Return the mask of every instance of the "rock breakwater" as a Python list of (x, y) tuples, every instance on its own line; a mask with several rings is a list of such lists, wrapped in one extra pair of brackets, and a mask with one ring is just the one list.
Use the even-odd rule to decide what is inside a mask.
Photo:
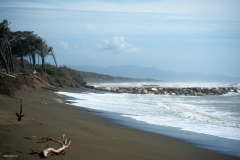
[(216, 95), (222, 95), (231, 92), (235, 93), (239, 92), (237, 87), (227, 87), (209, 88), (192, 87), (190, 88), (182, 88), (164, 87), (155, 87), (157, 86), (152, 87), (148, 86), (149, 87), (144, 86), (146, 87), (94, 87), (95, 90), (99, 90), (112, 92), (121, 93), (143, 94), (148, 94), (167, 95), (178, 95), (193, 96), (197, 96)]

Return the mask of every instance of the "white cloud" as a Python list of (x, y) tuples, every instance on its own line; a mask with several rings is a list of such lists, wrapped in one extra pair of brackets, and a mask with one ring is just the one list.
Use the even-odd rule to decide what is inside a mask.
[(142, 49), (140, 48), (138, 48), (130, 44), (125, 41), (125, 37), (121, 37), (123, 36), (119, 37), (114, 37), (110, 39), (103, 39), (101, 43), (96, 45), (96, 48), (100, 50), (107, 50), (117, 53), (133, 53), (142, 52)]
[(60, 44), (63, 49), (68, 50), (68, 43), (63, 41), (61, 41)]

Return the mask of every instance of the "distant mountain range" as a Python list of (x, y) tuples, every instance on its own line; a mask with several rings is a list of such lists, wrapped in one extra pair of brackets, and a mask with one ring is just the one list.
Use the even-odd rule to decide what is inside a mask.
[(178, 82), (176, 81), (207, 82), (240, 82), (240, 77), (230, 77), (222, 75), (216, 74), (210, 74), (190, 73), (179, 73), (171, 71), (164, 71), (160, 69), (153, 67), (142, 67), (130, 65), (112, 66), (104, 68), (105, 67), (84, 66), (78, 66), (68, 65), (68, 67), (81, 71), (88, 72), (93, 72), (95, 73), (108, 75), (122, 77), (136, 78), (143, 79), (151, 79), (167, 81), (173, 81)]

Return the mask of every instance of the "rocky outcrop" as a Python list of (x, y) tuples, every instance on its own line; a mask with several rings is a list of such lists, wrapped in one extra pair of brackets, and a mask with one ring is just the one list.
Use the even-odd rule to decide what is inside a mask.
[(112, 92), (123, 93), (142, 94), (149, 94), (168, 95), (178, 95), (193, 96), (197, 96), (216, 95), (221, 95), (225, 94), (229, 92), (238, 92), (238, 88), (236, 87), (228, 87), (210, 88), (203, 88), (197, 87), (185, 88), (181, 88), (163, 87), (159, 87), (153, 86), (155, 87), (146, 86), (148, 87), (94, 87), (94, 89), (99, 90)]

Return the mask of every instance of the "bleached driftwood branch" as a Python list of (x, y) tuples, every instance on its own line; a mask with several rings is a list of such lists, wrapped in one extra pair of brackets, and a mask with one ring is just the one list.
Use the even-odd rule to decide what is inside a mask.
[(61, 144), (61, 148), (57, 149), (51, 148), (49, 148), (47, 144), (46, 148), (42, 151), (44, 152), (37, 152), (33, 149), (30, 150), (32, 151), (28, 153), (31, 154), (43, 154), (44, 157), (47, 157), (53, 154), (60, 155), (66, 154), (64, 150), (70, 146), (71, 142), (71, 139), (69, 142), (67, 138), (65, 138), (65, 134), (62, 135), (62, 140), (57, 140), (50, 137), (44, 137), (38, 140), (40, 140), (40, 141), (36, 143), (46, 143), (48, 141), (53, 141), (58, 143)]
[(52, 88), (57, 88), (53, 86), (44, 81), (44, 80), (40, 78), (35, 75), (33, 75), (33, 76), (47, 85)]
[(17, 77), (6, 73), (0, 72), (0, 73), (4, 75), (12, 78), (16, 78)]

